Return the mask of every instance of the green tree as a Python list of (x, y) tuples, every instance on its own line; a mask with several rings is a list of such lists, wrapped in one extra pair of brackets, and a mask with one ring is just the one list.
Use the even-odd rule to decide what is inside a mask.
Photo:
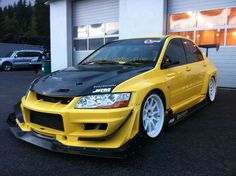
[(0, 8), (0, 40), (4, 35), (5, 31), (4, 26), (4, 14), (2, 8)]
[(49, 6), (45, 5), (46, 0), (35, 0), (34, 10), (34, 14), (35, 24), (36, 30), (39, 35), (45, 36), (49, 36), (50, 32), (50, 28), (49, 13)]

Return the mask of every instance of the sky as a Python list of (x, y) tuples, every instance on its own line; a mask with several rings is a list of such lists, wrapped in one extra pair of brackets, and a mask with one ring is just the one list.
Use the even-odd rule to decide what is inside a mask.
[[(0, 0), (0, 7), (4, 7), (8, 5), (12, 5), (14, 2), (18, 2), (18, 0)], [(35, 0), (26, 0), (29, 1), (33, 2)]]

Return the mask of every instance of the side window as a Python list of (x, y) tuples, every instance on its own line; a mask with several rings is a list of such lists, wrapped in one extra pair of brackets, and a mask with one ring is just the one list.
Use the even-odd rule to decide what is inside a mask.
[(37, 57), (41, 56), (41, 53), (39, 52), (34, 52), (33, 55), (33, 57)]
[(32, 57), (32, 53), (30, 52), (25, 52), (25, 57)]
[(23, 52), (19, 52), (15, 55), (18, 57), (25, 57), (25, 53)]
[(181, 39), (174, 39), (172, 40), (171, 40), (167, 48), (164, 59), (169, 59), (170, 64), (174, 66), (177, 65), (181, 65), (186, 64), (186, 58), (183, 46)]
[(201, 53), (194, 43), (188, 40), (183, 39), (183, 43), (186, 54), (188, 64), (189, 63), (191, 63), (203, 60), (203, 57)]
[(24, 57), (39, 57), (40, 55), (40, 53), (36, 52), (26, 52), (25, 54), (26, 56)]

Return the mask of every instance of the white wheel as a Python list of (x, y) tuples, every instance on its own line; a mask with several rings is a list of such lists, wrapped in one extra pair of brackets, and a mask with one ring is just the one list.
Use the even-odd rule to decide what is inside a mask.
[(208, 89), (208, 98), (210, 102), (213, 102), (215, 100), (216, 94), (216, 82), (214, 78), (212, 76), (209, 82)]
[(143, 129), (147, 137), (152, 138), (156, 138), (160, 133), (163, 127), (164, 121), (164, 108), (162, 100), (159, 96), (159, 95), (152, 93), (154, 94), (150, 94), (146, 99), (143, 105), (142, 112), (142, 121)]

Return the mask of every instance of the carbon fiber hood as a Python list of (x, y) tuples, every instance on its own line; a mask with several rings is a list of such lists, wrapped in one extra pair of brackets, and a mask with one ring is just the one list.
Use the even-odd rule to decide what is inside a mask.
[(108, 93), (112, 91), (116, 86), (125, 81), (137, 75), (147, 71), (153, 68), (153, 66), (147, 65), (138, 66), (120, 65), (114, 65), (103, 64), (99, 65), (79, 65), (62, 70), (54, 72), (48, 75), (42, 77), (33, 82), (30, 89), (35, 92), (42, 95), (53, 96), (68, 97), (81, 96), (98, 93)]

